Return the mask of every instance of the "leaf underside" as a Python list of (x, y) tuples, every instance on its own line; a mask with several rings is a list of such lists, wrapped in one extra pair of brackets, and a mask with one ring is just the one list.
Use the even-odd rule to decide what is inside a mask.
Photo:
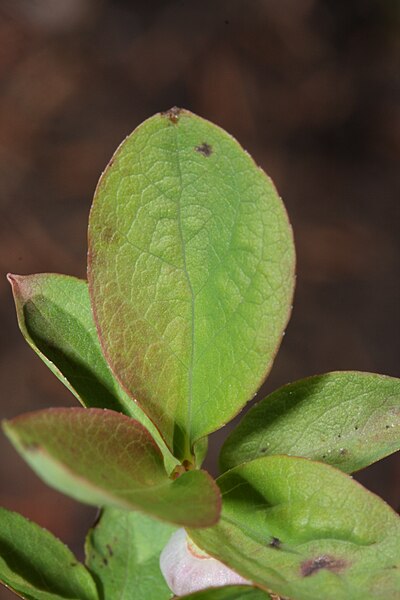
[(102, 345), (113, 371), (158, 427), (168, 445), (178, 458), (191, 460), (194, 442), (225, 424), (254, 394), (270, 368), (288, 319), (293, 291), (294, 251), (291, 229), (282, 203), (272, 183), (232, 137), (216, 126), (186, 111), (175, 111), (154, 116), (136, 129), (120, 146), (99, 182), (92, 207), (89, 225), (89, 256), (88, 275), (91, 298)]
[(50, 533), (16, 513), (0, 508), (0, 582), (20, 596), (29, 600), (97, 600), (98, 596), (95, 584), (90, 574), (84, 566), (77, 561), (75, 557), (65, 545)]
[(185, 526), (202, 527), (214, 524), (218, 519), (220, 511), (220, 496), (218, 488), (207, 472), (198, 470), (185, 473), (173, 482), (166, 473), (161, 452), (145, 428), (138, 422), (114, 411), (95, 409), (72, 408), (68, 409), (50, 409), (28, 414), (6, 422), (4, 426), (5, 432), (22, 456), (45, 482), (62, 492), (80, 501), (97, 506), (112, 506), (132, 510), (136, 509), (163, 520)]
[(223, 498), (223, 509), (220, 522), (214, 527), (202, 530), (191, 530), (190, 535), (197, 545), (251, 581), (277, 593), (295, 600), (397, 600), (400, 587), (400, 520), (397, 514), (379, 498), (366, 490), (344, 473), (328, 465), (301, 458), (282, 456), (270, 456), (257, 459), (230, 470), (218, 479)]
[(171, 525), (154, 520), (139, 513), (111, 508), (105, 508), (102, 512), (99, 522), (89, 533), (86, 543), (86, 563), (88, 567), (100, 583), (104, 598), (109, 599), (129, 600), (133, 597), (137, 600), (169, 600), (172, 595), (160, 570), (159, 563), (159, 557), (163, 548), (176, 528)]
[(361, 469), (400, 449), (400, 379), (380, 375), (357, 372), (334, 372), (301, 380), (283, 387), (266, 398), (249, 411), (235, 430), (229, 435), (222, 448), (220, 460), (222, 470), (227, 470), (237, 465), (265, 455), (286, 454), (305, 457), (328, 463), (348, 473)]
[(271, 596), (265, 591), (249, 586), (228, 586), (219, 588), (209, 589), (192, 594), (184, 596), (181, 598), (197, 600), (240, 600), (244, 599), (247, 600), (266, 600), (271, 599)]
[(102, 353), (91, 309), (87, 282), (70, 276), (43, 273), (29, 276), (7, 275), (12, 287), (19, 326), (26, 341), (56, 376), (77, 398), (84, 407), (107, 408), (118, 411), (139, 421), (149, 430), (163, 452), (168, 470), (172, 471), (176, 463), (163, 442), (157, 430), (141, 409), (123, 390), (112, 374)]

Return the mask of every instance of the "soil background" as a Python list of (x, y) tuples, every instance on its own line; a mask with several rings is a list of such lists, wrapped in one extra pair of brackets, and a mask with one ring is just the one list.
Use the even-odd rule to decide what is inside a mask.
[[(400, 3), (395, 0), (325, 0), (172, 0), (168, 1), (0, 0), (0, 355), (1, 417), (10, 417), (38, 408), (75, 405), (74, 399), (25, 344), (17, 328), (13, 304), (5, 273), (61, 272), (85, 277), (87, 216), (97, 179), (119, 142), (146, 117), (175, 105), (187, 108), (221, 125), (234, 135), (273, 178), (287, 206), (294, 228), (298, 257), (298, 277), (293, 316), (273, 370), (258, 397), (291, 380), (336, 369), (355, 369), (400, 376), (399, 196), (400, 108)], [(58, 535), (81, 557), (84, 534), (95, 518), (95, 510), (78, 504), (43, 485), (0, 436), (0, 504), (29, 516)], [(357, 478), (396, 507), (400, 504), (399, 456), (394, 456), (360, 473)], [(208, 468), (215, 473), (217, 454), (225, 433), (211, 435)], [(0, 590), (0, 600), (16, 597)]]

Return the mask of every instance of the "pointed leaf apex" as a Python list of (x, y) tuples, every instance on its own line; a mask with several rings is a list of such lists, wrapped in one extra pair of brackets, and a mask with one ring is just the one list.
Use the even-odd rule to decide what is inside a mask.
[(19, 275), (10, 273), (8, 273), (6, 277), (11, 286), (14, 297), (19, 297), (24, 298), (29, 295), (30, 291), (28, 281), (30, 276)]

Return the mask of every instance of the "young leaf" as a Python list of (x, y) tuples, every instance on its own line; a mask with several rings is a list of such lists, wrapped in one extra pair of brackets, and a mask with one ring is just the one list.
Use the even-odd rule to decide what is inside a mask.
[(0, 508), (0, 581), (7, 587), (23, 598), (30, 600), (97, 600), (98, 596), (95, 584), (90, 574), (83, 565), (79, 563), (69, 549), (49, 532), (16, 513)]
[(285, 456), (270, 456), (257, 459), (232, 469), (218, 479), (223, 498), (223, 511), (218, 525), (201, 531), (193, 530), (188, 533), (197, 545), (251, 581), (281, 595), (303, 600), (397, 600), (400, 587), (400, 518), (391, 508), (344, 473), (328, 465), (301, 458)]
[(193, 442), (224, 425), (251, 398), (270, 369), (288, 319), (293, 291), (294, 249), (291, 229), (282, 203), (272, 183), (233, 138), (221, 129), (187, 111), (174, 109), (147, 120), (124, 141), (109, 164), (97, 187), (89, 223), (89, 256), (88, 275), (91, 298), (102, 345), (113, 371), (158, 427), (176, 457), (192, 461)]
[(271, 596), (265, 591), (249, 586), (227, 586), (219, 588), (209, 589), (200, 592), (180, 597), (183, 599), (192, 600), (267, 600), (271, 600)]
[(102, 598), (111, 599), (128, 600), (132, 598), (136, 600), (167, 600), (171, 599), (171, 593), (161, 573), (159, 565), (159, 558), (161, 551), (174, 531), (175, 527), (152, 519), (139, 513), (111, 508), (107, 508), (103, 510), (99, 521), (89, 533), (86, 543), (86, 563), (91, 572), (95, 575), (102, 590)]
[(161, 452), (145, 428), (136, 421), (116, 412), (97, 409), (72, 408), (68, 409), (50, 409), (24, 415), (4, 423), (5, 432), (19, 452), (41, 478), (51, 486), (80, 501), (97, 506), (113, 506), (128, 509), (136, 509), (166, 521), (186, 526), (201, 527), (210, 526), (218, 520), (220, 509), (220, 496), (218, 488), (212, 478), (204, 471), (186, 472), (174, 481), (170, 480), (165, 471)]
[(361, 469), (400, 449), (400, 379), (374, 374), (355, 372), (334, 372), (323, 375), (312, 377), (284, 386), (252, 408), (227, 439), (222, 449), (220, 461), (223, 471), (263, 455), (286, 454), (306, 457), (328, 463), (348, 473)]
[(157, 430), (140, 408), (123, 390), (114, 378), (102, 354), (91, 310), (87, 282), (73, 277), (55, 274), (39, 274), (27, 276), (21, 276), (9, 274), (8, 278), (12, 286), (19, 327), (26, 341), (57, 377), (77, 398), (84, 407), (109, 408), (123, 413), (136, 419), (148, 429), (159, 445), (168, 462), (168, 468), (172, 470), (176, 463), (163, 442)]

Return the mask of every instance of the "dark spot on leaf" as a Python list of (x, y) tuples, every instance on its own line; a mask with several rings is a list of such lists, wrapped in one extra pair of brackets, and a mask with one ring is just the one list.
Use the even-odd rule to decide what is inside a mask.
[(108, 564), (108, 559), (104, 557), (103, 559), (103, 563), (106, 567)]
[(341, 434), (338, 434), (337, 437), (340, 438), (341, 438)]
[(348, 450), (345, 448), (341, 448), (340, 451), (340, 455), (343, 456), (344, 456), (348, 454)]
[(110, 557), (113, 556), (113, 551), (110, 545), (111, 544), (106, 544), (106, 547)]
[(347, 565), (346, 561), (342, 559), (338, 559), (327, 555), (323, 555), (309, 560), (304, 561), (301, 565), (301, 574), (304, 578), (312, 575), (322, 569), (326, 569), (334, 573), (338, 573), (344, 569)]
[(322, 458), (323, 460), (326, 459), (326, 454), (322, 455)]
[(385, 428), (388, 429), (391, 427), (388, 425), (386, 425)]
[(169, 119), (170, 123), (177, 124), (181, 111), (181, 109), (175, 106), (170, 109), (166, 111), (161, 113), (161, 115)]
[(360, 427), (356, 426), (353, 428), (357, 431), (359, 428)]
[(212, 146), (205, 142), (202, 143), (202, 144), (196, 147), (195, 146), (195, 150), (201, 154), (206, 157), (209, 157), (212, 153), (213, 151)]
[(264, 447), (260, 449), (261, 453), (263, 453), (267, 452), (267, 448), (265, 447)]
[(272, 537), (271, 542), (270, 540), (269, 546), (272, 548), (279, 549), (281, 546), (281, 541), (280, 539), (276, 537)]
[(70, 565), (71, 567), (75, 567), (79, 565), (78, 564), (77, 562), (71, 562)]

